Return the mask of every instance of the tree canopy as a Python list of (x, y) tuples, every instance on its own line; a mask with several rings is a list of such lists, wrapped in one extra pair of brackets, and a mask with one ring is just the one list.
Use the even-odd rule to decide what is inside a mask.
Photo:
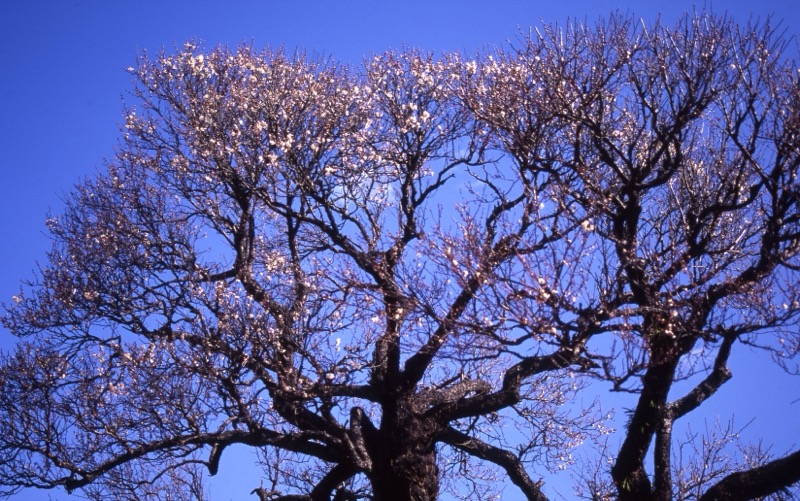
[[(769, 23), (740, 25), (727, 18), (699, 12), (670, 26), (614, 15), (597, 23), (542, 27), (511, 46), (471, 57), (457, 52), (436, 56), (415, 50), (386, 52), (353, 69), (327, 59), (245, 46), (205, 51), (195, 43), (152, 57), (144, 55), (130, 71), (136, 83), (118, 151), (105, 170), (75, 187), (62, 214), (47, 220), (54, 243), (47, 262), (7, 308), (4, 325), (21, 340), (0, 362), (0, 486), (10, 495), (25, 487), (78, 489), (97, 499), (203, 499), (203, 473), (216, 474), (227, 447), (238, 443), (258, 449), (265, 476), (253, 480), (254, 494), (265, 500), (395, 499), (486, 498), (507, 482), (529, 499), (545, 499), (541, 469), (573, 468), (569, 452), (587, 442), (614, 449), (577, 475), (576, 493), (591, 499), (733, 499), (780, 494), (800, 480), (800, 452), (708, 462), (718, 444), (672, 436), (673, 425), (701, 406), (714, 406), (714, 393), (733, 377), (727, 363), (733, 350), (759, 347), (789, 370), (796, 369), (800, 304), (800, 78), (782, 36)], [(609, 429), (599, 388), (635, 394), (637, 402), (622, 430)], [(682, 455), (687, 442), (698, 454)]]

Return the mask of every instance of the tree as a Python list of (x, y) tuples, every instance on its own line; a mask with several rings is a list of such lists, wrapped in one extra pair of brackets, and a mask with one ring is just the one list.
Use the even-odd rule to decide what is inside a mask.
[[(444, 489), (465, 496), (489, 496), (495, 479), (508, 479), (529, 499), (546, 499), (533, 468), (568, 466), (570, 449), (608, 435), (601, 407), (574, 403), (589, 383), (638, 396), (608, 472), (599, 457), (585, 495), (600, 499), (607, 484), (618, 499), (728, 499), (776, 494), (800, 481), (800, 450), (776, 459), (764, 457), (693, 476), (691, 466), (723, 446), (672, 438), (673, 425), (712, 398), (732, 376), (727, 364), (731, 351), (747, 345), (763, 348), (790, 370), (798, 352), (800, 220), (800, 77), (783, 52), (787, 41), (768, 24), (740, 26), (726, 18), (697, 13), (668, 28), (616, 15), (593, 26), (544, 27), (514, 47), (470, 59), (458, 53), (437, 58), (417, 51), (388, 52), (368, 61), (357, 71), (329, 61), (246, 47), (203, 52), (191, 42), (172, 55), (143, 56), (131, 72), (137, 82), (118, 152), (106, 171), (76, 187), (62, 215), (47, 221), (54, 243), (47, 266), (14, 299), (3, 322), (21, 341), (0, 363), (0, 483), (9, 495), (24, 487), (82, 489), (89, 497), (203, 497), (202, 470), (214, 476), (227, 447), (240, 443), (260, 450), (266, 475), (254, 492), (262, 499), (436, 499)], [(679, 454), (689, 444), (701, 452), (694, 458)], [(679, 380), (694, 386), (676, 395)]]

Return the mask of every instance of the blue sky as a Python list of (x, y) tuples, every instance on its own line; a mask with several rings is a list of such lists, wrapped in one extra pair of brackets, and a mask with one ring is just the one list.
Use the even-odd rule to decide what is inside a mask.
[[(168, 1), (4, 0), (0, 6), (0, 236), (0, 301), (7, 302), (18, 289), (20, 279), (30, 278), (37, 259), (42, 260), (49, 245), (43, 226), (48, 211), (60, 212), (61, 196), (84, 177), (103, 167), (103, 159), (111, 157), (122, 119), (123, 99), (132, 84), (126, 70), (142, 51), (169, 50), (193, 37), (208, 47), (252, 41), (257, 47), (268, 45), (319, 53), (353, 64), (374, 53), (405, 46), (437, 51), (461, 50), (471, 54), (488, 45), (501, 44), (542, 21), (562, 21), (574, 17), (591, 21), (616, 9), (653, 21), (660, 13), (668, 22), (695, 5), (690, 1), (621, 1), (589, 0), (399, 1), (359, 0), (315, 1)], [(795, 380), (787, 380), (763, 358), (739, 357), (731, 363), (736, 379), (721, 394), (716, 411), (723, 413), (734, 408), (737, 400), (755, 399), (736, 415), (740, 425), (756, 418), (748, 431), (755, 435), (782, 436), (774, 451), (800, 444), (796, 423), (800, 415), (800, 387)], [(773, 15), (791, 36), (800, 36), (800, 3), (795, 0), (738, 0), (712, 2), (714, 12), (726, 11), (739, 20)], [(248, 455), (232, 464), (222, 464), (224, 478), (212, 486), (213, 499), (247, 499), (256, 482), (247, 468)], [(13, 346), (13, 339), (0, 328), (0, 349)], [(65, 499), (63, 492), (52, 492), (55, 499)]]

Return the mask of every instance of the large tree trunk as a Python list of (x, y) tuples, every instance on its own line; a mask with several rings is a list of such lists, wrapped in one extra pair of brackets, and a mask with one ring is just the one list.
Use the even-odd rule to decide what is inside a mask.
[(371, 444), (370, 450), (373, 466), (369, 475), (375, 499), (391, 501), (436, 501), (439, 493), (439, 476), (434, 439), (437, 431), (437, 424), (429, 418), (421, 418), (412, 412), (413, 405), (410, 401), (384, 409), (384, 414), (376, 443)]
[(439, 486), (438, 470), (435, 454), (433, 450), (426, 453), (414, 453), (410, 451), (398, 457), (390, 458), (386, 461), (374, 465), (370, 480), (372, 484), (375, 499), (391, 501), (434, 501), (438, 498)]

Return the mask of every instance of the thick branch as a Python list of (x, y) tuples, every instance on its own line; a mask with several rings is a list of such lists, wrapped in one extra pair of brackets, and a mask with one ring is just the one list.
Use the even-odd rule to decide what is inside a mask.
[(718, 501), (751, 499), (775, 493), (795, 483), (800, 482), (800, 450), (785, 457), (775, 460), (753, 469), (737, 472), (729, 475), (713, 486), (701, 497), (699, 501)]
[(403, 385), (405, 389), (411, 388), (421, 379), (434, 357), (450, 334), (457, 320), (462, 314), (474, 297), (482, 282), (480, 278), (474, 274), (458, 296), (437, 329), (420, 349), (406, 361), (403, 373)]
[(438, 437), (442, 442), (476, 457), (493, 463), (503, 468), (512, 482), (520, 488), (528, 500), (535, 501), (546, 501), (547, 499), (540, 489), (540, 483), (533, 482), (527, 473), (522, 463), (518, 458), (508, 451), (488, 444), (452, 428), (449, 428)]
[[(270, 430), (264, 430), (255, 433), (244, 431), (235, 430), (219, 433), (203, 434), (174, 437), (155, 442), (147, 443), (116, 456), (88, 471), (76, 471), (69, 477), (54, 481), (52, 485), (63, 485), (69, 492), (90, 484), (107, 472), (123, 464), (134, 460), (143, 458), (153, 453), (186, 447), (212, 445), (209, 467), (213, 474), (223, 448), (228, 445), (238, 443), (254, 446), (274, 446), (313, 456), (328, 461), (335, 461), (337, 457), (330, 448), (308, 439), (302, 435), (281, 434)], [(74, 474), (81, 475), (78, 479)]]
[(309, 497), (310, 501), (329, 501), (333, 492), (337, 490), (341, 484), (354, 475), (359, 471), (355, 467), (345, 464), (338, 464), (331, 469), (317, 484), (311, 492)]
[(636, 408), (627, 427), (627, 433), (615, 463), (611, 471), (620, 499), (646, 499), (651, 495), (652, 487), (644, 468), (644, 460), (664, 409), (665, 401), (674, 378), (674, 373), (678, 358), (656, 365), (651, 365), (643, 377), (643, 388)]
[(708, 376), (687, 394), (670, 405), (674, 418), (677, 419), (694, 410), (712, 395), (726, 382), (732, 378), (732, 374), (726, 365), (735, 337), (726, 337), (723, 341), (715, 361), (713, 370)]
[(673, 417), (671, 412), (667, 411), (658, 421), (655, 437), (654, 456), (654, 478), (652, 499), (659, 501), (668, 501), (672, 499), (672, 470), (671, 466), (672, 444), (672, 435)]
[(467, 417), (485, 415), (497, 411), (515, 404), (520, 401), (520, 388), (525, 380), (536, 374), (565, 368), (573, 364), (584, 362), (580, 357), (578, 348), (569, 347), (561, 349), (550, 355), (526, 358), (509, 368), (506, 372), (501, 389), (492, 393), (480, 393), (474, 396), (443, 404), (441, 408), (436, 409), (446, 420), (450, 421)]

